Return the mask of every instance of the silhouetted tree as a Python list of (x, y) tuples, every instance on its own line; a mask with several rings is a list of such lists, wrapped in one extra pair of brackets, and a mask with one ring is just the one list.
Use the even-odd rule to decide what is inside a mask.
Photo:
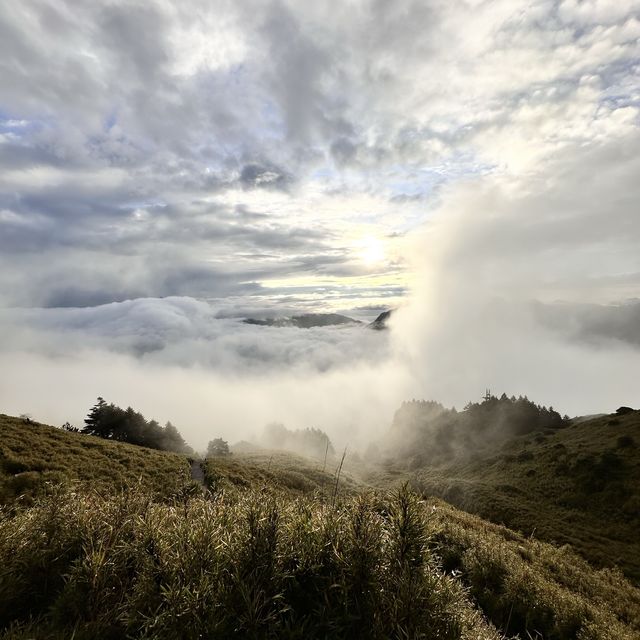
[(335, 455), (335, 451), (331, 442), (326, 433), (317, 428), (313, 428), (290, 430), (280, 423), (270, 423), (265, 428), (261, 440), (262, 444), (270, 448), (284, 449), (307, 455), (318, 457), (324, 457), (325, 453), (331, 456)]
[(500, 445), (508, 438), (533, 432), (565, 427), (567, 423), (555, 409), (535, 404), (525, 396), (509, 397), (503, 392), (498, 398), (487, 389), (480, 402), (469, 402), (461, 413), (449, 410), (438, 403), (430, 401), (413, 401), (403, 403), (396, 413), (390, 432), (390, 440), (396, 454), (412, 456), (420, 455), (422, 460), (435, 462), (459, 455), (465, 456), (477, 449)]
[(112, 403), (108, 405), (103, 398), (99, 397), (96, 404), (90, 411), (85, 421), (85, 426), (81, 432), (104, 438), (157, 449), (188, 453), (192, 450), (185, 443), (176, 427), (170, 423), (164, 428), (155, 420), (147, 421), (145, 417), (130, 406), (125, 411)]

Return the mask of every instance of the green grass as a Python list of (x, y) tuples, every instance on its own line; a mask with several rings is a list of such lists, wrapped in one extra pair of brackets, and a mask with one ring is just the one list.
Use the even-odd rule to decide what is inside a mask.
[(110, 491), (139, 483), (150, 491), (167, 495), (181, 487), (188, 478), (189, 468), (186, 456), (109, 441), (91, 436), (68, 432), (48, 426), (0, 414), (0, 504), (11, 504), (19, 497), (23, 503), (28, 503), (49, 486), (67, 482), (75, 482), (95, 489), (100, 488)]
[(584, 557), (598, 566), (620, 566), (635, 582), (640, 582), (640, 433), (640, 411), (622, 416), (604, 416), (574, 424), (564, 429), (517, 438), (507, 442), (501, 450), (442, 465), (398, 472), (397, 467), (369, 475), (369, 481), (389, 486), (410, 478), (414, 487), (427, 495), (436, 495), (465, 510), (548, 541), (571, 545)]
[[(233, 454), (228, 456), (210, 457), (205, 462), (205, 481), (209, 487), (214, 490), (232, 487), (257, 488), (265, 486), (277, 488), (294, 493), (308, 493), (316, 491), (329, 495), (334, 493), (340, 462), (333, 459), (326, 461), (308, 458), (288, 452), (275, 450), (262, 450), (258, 452)], [(337, 489), (341, 492), (353, 492), (363, 487), (350, 473), (341, 470)]]

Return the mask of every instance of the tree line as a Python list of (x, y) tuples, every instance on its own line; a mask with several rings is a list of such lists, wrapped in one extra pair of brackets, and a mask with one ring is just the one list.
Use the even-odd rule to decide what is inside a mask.
[(562, 416), (552, 407), (546, 407), (529, 400), (526, 396), (510, 397), (503, 393), (499, 398), (487, 391), (481, 402), (469, 402), (461, 412), (453, 408), (449, 409), (434, 401), (411, 401), (403, 403), (396, 413), (388, 438), (390, 453), (398, 457), (415, 459), (414, 464), (419, 465), (445, 461), (455, 456), (467, 456), (482, 448), (501, 446), (507, 439), (532, 433), (563, 428), (569, 424), (569, 416)]
[(130, 407), (123, 409), (112, 403), (107, 403), (102, 397), (98, 397), (97, 402), (91, 409), (85, 420), (85, 425), (81, 432), (103, 438), (156, 449), (181, 453), (192, 453), (193, 451), (185, 442), (177, 428), (169, 422), (163, 427), (155, 420), (148, 420), (139, 412)]

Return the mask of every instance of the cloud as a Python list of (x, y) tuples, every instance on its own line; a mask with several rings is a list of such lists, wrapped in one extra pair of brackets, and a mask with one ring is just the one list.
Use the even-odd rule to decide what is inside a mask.
[(290, 179), (280, 170), (276, 167), (263, 166), (256, 164), (249, 164), (244, 166), (240, 174), (240, 181), (243, 186), (248, 187), (275, 188), (284, 188)]
[[(598, 307), (536, 307), (531, 301), (605, 304), (639, 295), (638, 226), (640, 22), (633, 2), (553, 0), (476, 2), (358, 0), (340, 5), (289, 0), (104, 2), (33, 0), (0, 13), (0, 291), (6, 355), (17, 374), (1, 395), (10, 406), (27, 399), (29, 366), (42, 389), (55, 377), (57, 388), (38, 405), (65, 420), (64, 388), (109, 395), (117, 402), (138, 404), (152, 414), (153, 389), (176, 388), (159, 400), (170, 415), (204, 427), (204, 417), (178, 407), (190, 388), (207, 409), (224, 406), (219, 428), (240, 431), (244, 415), (296, 421), (291, 427), (306, 426), (320, 415), (326, 428), (347, 422), (378, 429), (400, 401), (415, 393), (462, 404), (489, 385), (555, 403), (567, 411), (601, 410), (627, 393), (637, 353), (625, 322)], [(233, 318), (238, 309), (328, 311), (397, 306), (411, 289), (407, 306), (396, 318), (389, 349), (364, 332), (256, 333)], [(385, 258), (371, 265), (357, 256), (363, 237), (383, 244)], [(82, 378), (82, 368), (94, 371), (99, 384)], [(247, 412), (247, 388), (256, 407)]]
[(224, 317), (239, 312), (190, 298), (141, 299), (81, 309), (16, 309), (0, 312), (0, 352), (3, 362), (14, 372), (0, 386), (0, 400), (3, 410), (16, 413), (28, 411), (42, 419), (80, 424), (86, 411), (98, 394), (124, 406), (131, 404), (148, 415), (175, 422), (192, 443), (202, 448), (214, 435), (236, 440), (258, 434), (269, 420), (279, 420), (297, 428), (317, 426), (334, 435), (337, 442), (359, 447), (385, 428), (395, 410), (396, 398), (410, 384), (389, 353), (388, 335), (358, 325), (307, 329), (266, 327), (244, 324), (239, 317)]
[(430, 225), (415, 244), (415, 266), (421, 274), (409, 303), (395, 318), (395, 348), (404, 352), (407, 362), (431, 398), (461, 406), (485, 388), (524, 395), (571, 414), (612, 411), (620, 404), (640, 405), (634, 381), (640, 362), (637, 332), (634, 327), (637, 305), (602, 306), (614, 294), (620, 302), (638, 294), (640, 265), (636, 241), (639, 231), (635, 203), (640, 195), (636, 178), (638, 137), (633, 137), (567, 148), (525, 178), (487, 177), (450, 189)]
[[(523, 175), (568, 147), (623, 137), (637, 129), (638, 19), (626, 3), (490, 3), (356, 2), (338, 8), (291, 1), (207, 2), (193, 0), (177, 5), (159, 0), (147, 3), (99, 2), (79, 7), (72, 3), (41, 0), (20, 6), (0, 16), (0, 77), (4, 91), (0, 105), (0, 211), (1, 268), (15, 284), (0, 291), (5, 304), (46, 304), (83, 297), (63, 293), (93, 288), (74, 280), (88, 253), (99, 284), (126, 276), (127, 281), (88, 299), (122, 299), (123, 295), (201, 295), (242, 294), (246, 281), (264, 282), (287, 270), (294, 275), (312, 263), (336, 278), (354, 273), (352, 256), (340, 239), (355, 235), (364, 221), (384, 235), (410, 233), (430, 218), (445, 189), (471, 176), (495, 174)], [(16, 261), (12, 253), (41, 253), (46, 263), (71, 266), (56, 273), (58, 293), (51, 295), (39, 264)], [(194, 274), (193, 287), (153, 271), (170, 259), (177, 274)], [(211, 259), (222, 261), (235, 278), (211, 268)], [(230, 217), (243, 209), (256, 215), (252, 221)]]
[[(379, 335), (363, 326), (320, 327), (304, 330), (290, 328), (260, 327), (243, 323), (234, 310), (231, 314), (224, 306), (186, 297), (160, 299), (138, 299), (81, 308), (13, 309), (3, 311), (0, 315), (4, 335), (12, 337), (3, 348), (18, 346), (28, 352), (32, 348), (53, 357), (63, 357), (86, 348), (134, 355), (151, 364), (188, 367), (198, 366), (231, 375), (267, 373), (286, 370), (318, 373), (363, 362), (376, 363), (388, 356), (386, 335)], [(246, 310), (250, 316), (261, 315), (260, 309)]]

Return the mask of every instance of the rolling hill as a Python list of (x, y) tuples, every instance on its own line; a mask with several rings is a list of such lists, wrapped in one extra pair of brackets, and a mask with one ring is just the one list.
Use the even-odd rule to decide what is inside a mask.
[[(190, 467), (192, 458), (185, 455), (161, 451), (67, 431), (46, 425), (0, 414), (0, 504), (11, 504), (18, 499), (29, 504), (52, 485), (69, 484), (90, 489), (111, 492), (139, 486), (157, 496), (170, 496), (184, 488), (191, 478)], [(251, 453), (243, 453), (211, 458), (203, 462), (206, 486), (212, 490), (268, 487), (298, 494), (317, 491), (332, 492), (335, 484), (336, 461), (332, 459), (325, 465), (320, 461), (283, 451), (265, 449)], [(341, 472), (338, 489), (353, 491), (361, 485), (349, 474)]]
[[(640, 581), (640, 411), (631, 411), (622, 415), (614, 414), (569, 422), (560, 428), (548, 428), (519, 436), (502, 433), (500, 441), (492, 434), (491, 447), (477, 447), (462, 451), (439, 464), (404, 464), (404, 471), (400, 473), (401, 461), (397, 459), (386, 462), (387, 471), (374, 473), (368, 480), (380, 484), (397, 483), (410, 478), (413, 486), (426, 495), (436, 495), (464, 510), (557, 544), (571, 544), (574, 549), (597, 566), (620, 566), (636, 583)], [(421, 449), (430, 448), (429, 436), (425, 434)]]
[(111, 491), (139, 484), (156, 494), (170, 494), (189, 478), (189, 467), (185, 456), (111, 441), (96, 437), (69, 432), (53, 427), (0, 414), (0, 504), (9, 504), (19, 497), (28, 502), (45, 490), (49, 484), (72, 483), (90, 488)]
[[(337, 638), (422, 638), (426, 640), (499, 640), (505, 638), (568, 640), (634, 640), (640, 636), (640, 592), (615, 569), (595, 570), (568, 547), (558, 547), (463, 512), (442, 501), (411, 490), (406, 484), (390, 491), (365, 486), (348, 473), (340, 473), (340, 491), (335, 491), (337, 468), (284, 452), (256, 451), (210, 459), (203, 464), (208, 492), (189, 480), (188, 457), (102, 440), (2, 415), (0, 429), (5, 507), (0, 507), (0, 638), (7, 640), (47, 639), (176, 638)], [(545, 438), (514, 443), (505, 464), (518, 464), (519, 447), (533, 454), (529, 462), (558, 444)], [(571, 435), (571, 427), (558, 431), (567, 447), (596, 445)], [(34, 474), (23, 499), (17, 499), (21, 474)], [(638, 417), (630, 414), (607, 426), (628, 428)], [(626, 440), (622, 450), (629, 454), (634, 445)], [(606, 446), (614, 435), (598, 435)], [(532, 479), (524, 468), (522, 478)]]

